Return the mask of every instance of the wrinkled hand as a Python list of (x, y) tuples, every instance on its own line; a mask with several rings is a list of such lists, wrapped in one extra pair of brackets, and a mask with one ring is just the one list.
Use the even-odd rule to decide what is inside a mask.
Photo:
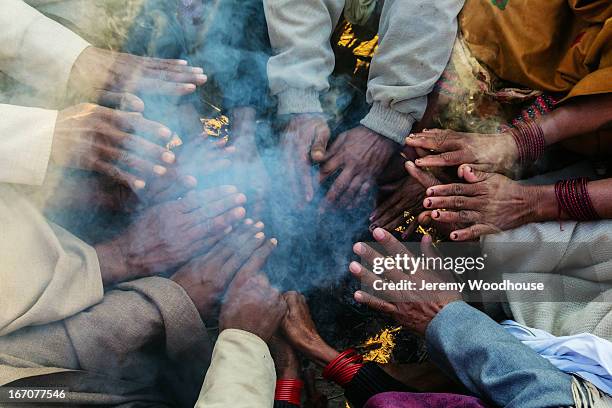
[(478, 170), (495, 173), (501, 173), (510, 176), (517, 174), (518, 149), (511, 133), (488, 134), (464, 133), (448, 130), (426, 130), (421, 133), (410, 135), (406, 140), (406, 144), (414, 148), (436, 152), (416, 160), (415, 164), (420, 167), (440, 167), (459, 166), (463, 164), (472, 164), (473, 168)]
[(315, 188), (313, 182), (312, 162), (319, 163), (324, 159), (330, 135), (330, 130), (323, 116), (314, 114), (299, 114), (292, 118), (281, 136), (281, 144), (285, 163), (287, 167), (288, 182), (292, 187), (295, 197), (304, 197), (307, 202), (311, 202), (314, 197)]
[(204, 255), (190, 261), (176, 272), (171, 279), (183, 287), (192, 300), (204, 320), (210, 319), (217, 314), (220, 301), (231, 281), (238, 271), (265, 242), (265, 235), (262, 231), (264, 227), (263, 223), (248, 219), (235, 230), (225, 236)]
[(442, 223), (457, 223), (469, 225), (469, 227), (456, 230), (449, 235), (453, 241), (463, 241), (474, 240), (484, 235), (496, 233), (515, 228), (530, 222), (537, 217), (539, 190), (537, 186), (524, 186), (502, 175), (487, 173), (475, 170), (470, 166), (464, 165), (459, 168), (459, 175), (466, 179), (466, 184), (451, 184), (432, 187), (427, 190), (423, 206), (431, 212), (431, 217), (434, 221)]
[(220, 235), (227, 233), (239, 220), (245, 217), (246, 212), (242, 205), (246, 204), (246, 197), (233, 186), (226, 186), (199, 192), (191, 192), (182, 200), (168, 202), (149, 208), (120, 235), (109, 242), (95, 246), (99, 257), (104, 282), (109, 283), (158, 274), (178, 266), (209, 249), (218, 241)]
[(188, 66), (186, 61), (151, 58), (110, 51), (90, 46), (81, 53), (73, 66), (69, 79), (68, 92), (71, 97), (107, 105), (114, 108), (127, 107), (137, 111), (144, 111), (143, 101), (131, 94), (155, 94), (175, 96), (187, 95), (195, 92), (197, 86), (203, 85), (208, 79), (201, 68)]
[(300, 363), (297, 355), (291, 346), (282, 335), (277, 333), (277, 334), (273, 336), (269, 343), (269, 348), (275, 364), (277, 379), (298, 379), (300, 376)]
[(340, 135), (333, 143), (320, 170), (320, 178), (321, 182), (340, 171), (332, 186), (326, 196), (323, 206), (329, 206), (334, 205), (340, 208), (353, 208), (360, 204), (367, 196), (370, 190), (375, 184), (377, 178), (385, 168), (392, 155), (399, 147), (395, 142), (378, 134), (363, 126), (359, 126)]
[(171, 131), (161, 124), (147, 120), (141, 114), (118, 111), (91, 104), (82, 104), (59, 111), (54, 132), (51, 155), (51, 162), (59, 166), (94, 171), (110, 177), (135, 190), (144, 189), (148, 177), (163, 175), (168, 171), (166, 165), (175, 162), (175, 156), (163, 147), (146, 139), (148, 138), (163, 145), (171, 136)]
[[(427, 290), (376, 290), (374, 282), (382, 279), (386, 281), (399, 282), (406, 280), (414, 280), (419, 289), (421, 279), (431, 283), (448, 282), (453, 282), (454, 278), (451, 271), (446, 273), (422, 270), (418, 270), (414, 275), (408, 275), (399, 269), (388, 269), (381, 275), (376, 275), (368, 268), (375, 264), (374, 258), (403, 256), (414, 257), (402, 243), (397, 240), (388, 232), (379, 228), (373, 232), (374, 239), (382, 246), (382, 253), (364, 243), (355, 243), (353, 250), (362, 259), (361, 263), (352, 262), (349, 267), (352, 274), (361, 281), (363, 290), (355, 292), (354, 298), (358, 302), (378, 311), (389, 315), (404, 327), (424, 336), (431, 320), (448, 304), (462, 299), (461, 294), (453, 291)], [(421, 244), (421, 249), (424, 255), (429, 258), (438, 257), (432, 246), (431, 237), (425, 236)]]
[(235, 329), (246, 331), (256, 335), (266, 342), (270, 341), (271, 337), (275, 334), (286, 311), (286, 305), (278, 290), (272, 287), (267, 277), (261, 271), (276, 245), (276, 240), (272, 239), (256, 251), (239, 271), (228, 289), (221, 308), (220, 319), (220, 330)]
[(288, 311), (282, 323), (282, 328), (286, 339), (295, 349), (303, 354), (311, 360), (321, 365), (325, 365), (332, 361), (339, 353), (328, 345), (321, 337), (317, 330), (304, 296), (294, 291), (284, 293), (284, 298), (286, 302)]
[(377, 207), (370, 217), (371, 224), (369, 229), (372, 230), (379, 227), (391, 231), (398, 227), (404, 220), (404, 212), (407, 211), (416, 216), (422, 212), (422, 202), (426, 188), (441, 184), (439, 180), (430, 173), (416, 169), (412, 162), (406, 162), (405, 168), (410, 173), (410, 177), (405, 178), (399, 182), (394, 183), (396, 186), (382, 186), (381, 191), (388, 190), (394, 187), (394, 191), (382, 202)]

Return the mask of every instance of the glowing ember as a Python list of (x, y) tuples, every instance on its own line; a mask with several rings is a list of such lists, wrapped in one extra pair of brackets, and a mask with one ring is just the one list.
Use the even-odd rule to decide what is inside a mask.
[(356, 64), (354, 70), (354, 74), (361, 70), (369, 70), (371, 59), (378, 47), (379, 36), (377, 35), (370, 40), (366, 41), (361, 40), (356, 37), (353, 27), (350, 23), (345, 22), (342, 28), (342, 32), (338, 41), (339, 46), (349, 49), (356, 58)]
[(229, 131), (229, 119), (226, 115), (221, 115), (214, 118), (204, 118), (200, 120), (203, 126), (204, 134), (209, 137), (212, 137), (220, 139), (224, 139), (226, 142), (229, 141), (230, 136)]
[(362, 347), (368, 350), (363, 356), (364, 361), (375, 362), (381, 364), (387, 364), (390, 362), (392, 354), (396, 344), (395, 341), (396, 334), (401, 330), (400, 326), (395, 328), (388, 328), (383, 330), (378, 334), (366, 340)]
[(166, 145), (166, 149), (168, 150), (172, 150), (182, 145), (183, 143), (182, 139), (180, 138), (178, 134), (174, 133), (173, 134), (171, 139)]

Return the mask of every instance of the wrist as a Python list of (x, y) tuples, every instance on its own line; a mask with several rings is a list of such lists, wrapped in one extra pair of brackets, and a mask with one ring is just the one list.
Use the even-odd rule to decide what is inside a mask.
[(301, 345), (297, 347), (301, 352), (307, 356), (312, 360), (318, 364), (324, 366), (328, 364), (338, 356), (338, 351), (334, 349), (330, 346), (322, 339), (319, 337), (308, 341)]
[(119, 282), (126, 279), (128, 275), (128, 269), (120, 246), (115, 240), (100, 244), (99, 244), (94, 247), (96, 251), (99, 261), (102, 279), (104, 285), (107, 285)]
[(532, 211), (529, 222), (544, 222), (553, 220), (564, 219), (566, 218), (565, 214), (559, 212), (559, 207), (556, 196), (554, 185), (543, 185), (539, 186), (525, 186), (525, 195), (530, 198), (530, 207)]

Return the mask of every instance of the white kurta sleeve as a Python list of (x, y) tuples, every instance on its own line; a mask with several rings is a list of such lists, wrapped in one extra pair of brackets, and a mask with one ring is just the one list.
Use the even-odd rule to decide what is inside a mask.
[(271, 44), (275, 54), (268, 62), (268, 74), (271, 93), (278, 97), (278, 114), (322, 112), (319, 100), (319, 93), (329, 88), (328, 76), (332, 73), (335, 63), (335, 58), (330, 42), (330, 37), (341, 16), (345, 0), (316, 0), (312, 1), (296, 0), (263, 0)]
[(64, 94), (73, 65), (80, 54), (89, 44), (79, 36), (60, 24), (48, 18), (21, 0), (0, 0), (0, 45), (0, 70), (22, 83), (29, 85), (48, 95)]
[(62, 320), (94, 305), (103, 299), (103, 287), (98, 258), (95, 249), (60, 227), (48, 222), (40, 212), (22, 195), (9, 185), (0, 185), (0, 337), (21, 328), (33, 325), (40, 325)]
[(274, 363), (266, 343), (255, 335), (245, 331), (232, 329), (227, 329), (220, 334), (214, 348), (211, 364), (207, 372), (196, 408), (225, 408), (272, 407), (274, 403), (274, 395), (276, 380)]
[(50, 157), (55, 124), (57, 117), (57, 111), (0, 104), (0, 158), (0, 183), (41, 185), (44, 181)]

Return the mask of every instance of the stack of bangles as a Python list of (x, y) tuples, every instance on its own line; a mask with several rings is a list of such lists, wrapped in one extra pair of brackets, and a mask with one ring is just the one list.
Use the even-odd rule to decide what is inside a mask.
[(275, 401), (280, 401), (287, 402), (294, 405), (301, 406), (301, 392), (304, 384), (301, 380), (295, 379), (282, 379), (276, 381), (275, 397)]
[(353, 349), (349, 349), (341, 353), (323, 369), (323, 377), (328, 380), (336, 382), (340, 386), (344, 387), (351, 382), (351, 381), (363, 366), (363, 357)]
[(543, 155), (545, 147), (545, 141), (543, 129), (534, 121), (518, 122), (513, 129), (512, 127), (510, 131), (518, 148), (519, 160), (523, 166), (536, 161)]
[(559, 208), (559, 218), (561, 218), (561, 213), (565, 212), (572, 221), (584, 221), (599, 220), (600, 218), (593, 206), (588, 190), (588, 184), (589, 180), (586, 178), (577, 178), (575, 179), (558, 181), (555, 186), (555, 192)]

